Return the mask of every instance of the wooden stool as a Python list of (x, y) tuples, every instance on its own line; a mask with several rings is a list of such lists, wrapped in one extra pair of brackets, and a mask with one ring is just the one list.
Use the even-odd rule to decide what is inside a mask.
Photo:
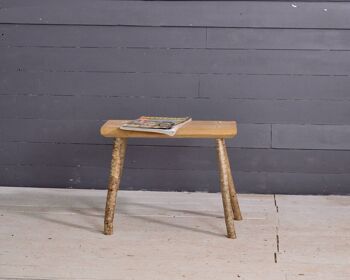
[(116, 198), (120, 183), (128, 138), (211, 138), (216, 139), (216, 145), (220, 175), (221, 191), (228, 238), (236, 238), (236, 235), (233, 220), (242, 220), (241, 214), (231, 171), (229, 160), (224, 138), (233, 138), (237, 133), (237, 129), (236, 122), (232, 121), (193, 121), (187, 124), (178, 130), (175, 136), (169, 136), (161, 134), (121, 130), (119, 127), (127, 120), (109, 120), (101, 127), (101, 134), (105, 137), (111, 137), (115, 138), (115, 142), (112, 155), (111, 170), (108, 189), (105, 212), (104, 229), (104, 234), (109, 235), (113, 234), (113, 223), (116, 205)]

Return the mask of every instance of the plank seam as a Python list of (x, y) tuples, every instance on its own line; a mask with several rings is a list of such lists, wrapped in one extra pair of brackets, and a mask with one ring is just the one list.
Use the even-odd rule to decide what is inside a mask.
[(161, 25), (139, 24), (95, 24), (97, 23), (92, 24), (84, 23), (86, 24), (70, 23), (44, 23), (18, 22), (0, 21), (0, 25), (18, 25), (53, 26), (90, 26), (113, 27), (136, 27), (140, 28), (144, 27), (165, 28), (199, 28), (220, 29), (218, 28), (227, 29), (277, 29), (300, 30), (350, 30), (350, 27), (345, 27), (341, 28), (337, 27), (294, 27), (289, 27), (267, 26), (236, 26), (224, 25), (220, 26), (202, 25)]
[(350, 52), (350, 49), (326, 48), (239, 48), (217, 47), (166, 47), (168, 46), (162, 47), (138, 46), (92, 46), (62, 45), (58, 46), (48, 45), (14, 45), (9, 44), (5, 45), (0, 45), (0, 48), (5, 48), (9, 49), (14, 48), (34, 48), (41, 49), (39, 48), (48, 49), (77, 49), (75, 48), (84, 49), (116, 49), (125, 50), (129, 49), (152, 50), (213, 50), (220, 51), (220, 50), (227, 51), (231, 51), (229, 50), (236, 51), (300, 51), (321, 52), (325, 51), (336, 52)]

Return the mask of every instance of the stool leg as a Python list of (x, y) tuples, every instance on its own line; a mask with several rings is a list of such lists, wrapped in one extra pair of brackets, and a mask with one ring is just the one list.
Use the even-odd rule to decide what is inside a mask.
[(219, 167), (220, 179), (221, 191), (224, 211), (226, 227), (227, 231), (227, 238), (236, 238), (236, 235), (234, 225), (234, 219), (229, 189), (229, 178), (228, 173), (227, 162), (225, 156), (225, 152), (224, 139), (216, 139), (217, 148), (218, 162)]
[(225, 151), (225, 157), (227, 164), (227, 170), (229, 181), (229, 190), (231, 199), (231, 203), (234, 215), (234, 219), (237, 220), (242, 220), (242, 217), (239, 204), (235, 187), (232, 175), (231, 170), (229, 159), (226, 147), (225, 141), (223, 139), (223, 143)]
[(111, 168), (109, 180), (108, 190), (106, 203), (104, 225), (104, 234), (109, 235), (113, 234), (113, 223), (116, 205), (117, 192), (119, 188), (123, 167), (124, 160), (125, 156), (126, 147), (127, 143), (126, 142), (126, 138), (116, 138), (112, 154)]

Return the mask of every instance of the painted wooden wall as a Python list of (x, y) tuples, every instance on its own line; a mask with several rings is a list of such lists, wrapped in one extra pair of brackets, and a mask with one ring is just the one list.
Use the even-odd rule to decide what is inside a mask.
[[(106, 119), (136, 118), (140, 115), (191, 116), (195, 119), (238, 120), (239, 137), (227, 143), (238, 190), (242, 192), (271, 193), (338, 194), (350, 192), (350, 2), (320, 2), (182, 1), (26, 0), (0, 0), (0, 185), (52, 187), (106, 188), (112, 141), (99, 136), (99, 128)], [(209, 140), (164, 140), (130, 141), (122, 184), (123, 189), (219, 191), (214, 143)]]

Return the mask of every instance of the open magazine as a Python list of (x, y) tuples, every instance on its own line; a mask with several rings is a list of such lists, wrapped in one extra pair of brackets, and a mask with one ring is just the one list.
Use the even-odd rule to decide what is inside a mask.
[(146, 116), (142, 116), (137, 119), (129, 121), (121, 126), (120, 129), (132, 131), (152, 132), (157, 133), (165, 134), (171, 136), (175, 135), (178, 129), (192, 120), (190, 117), (173, 118), (171, 117), (158, 117)]

